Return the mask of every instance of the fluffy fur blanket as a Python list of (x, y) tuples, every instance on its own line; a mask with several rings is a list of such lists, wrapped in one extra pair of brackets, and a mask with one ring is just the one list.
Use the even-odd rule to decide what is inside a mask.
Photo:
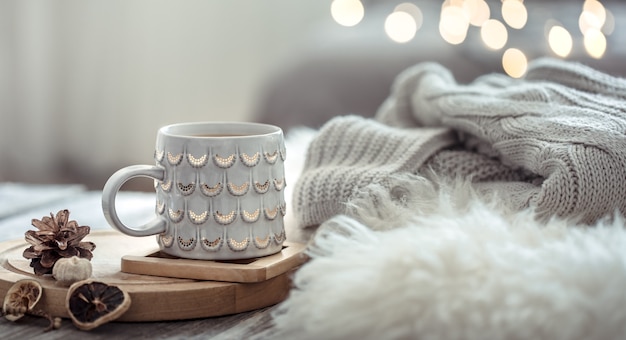
[[(274, 328), (261, 335), (275, 338), (326, 339), (626, 339), (626, 236), (623, 219), (619, 217), (599, 222), (591, 227), (580, 227), (561, 220), (538, 223), (530, 211), (512, 212), (500, 207), (497, 198), (490, 202), (479, 201), (465, 183), (441, 184), (437, 187), (423, 180), (420, 185), (403, 188), (417, 194), (389, 198), (388, 192), (372, 186), (365, 195), (350, 202), (349, 215), (338, 216), (322, 225), (310, 239), (308, 253), (312, 259), (295, 274), (294, 286), (288, 298), (273, 313)], [(290, 159), (287, 165), (292, 184), (296, 179), (311, 132), (288, 135)], [(310, 236), (295, 229), (288, 213), (288, 237), (293, 240), (308, 240)], [(402, 197), (420, 197), (408, 201)]]

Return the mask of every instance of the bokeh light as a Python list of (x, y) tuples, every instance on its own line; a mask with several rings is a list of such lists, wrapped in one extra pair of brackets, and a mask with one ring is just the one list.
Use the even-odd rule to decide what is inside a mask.
[[(460, 3), (458, 1), (455, 3), (444, 4), (442, 7), (439, 24), (439, 30), (442, 37), (445, 41), (451, 44), (460, 44), (465, 40), (469, 26), (469, 18), (463, 8), (456, 3)], [(460, 2), (461, 6), (462, 2)]]
[(511, 27), (515, 29), (520, 29), (524, 27), (527, 21), (528, 17), (527, 9), (521, 0), (503, 0), (501, 10), (502, 16), (505, 22)]
[(603, 33), (599, 30), (595, 29), (589, 29), (584, 36), (584, 40), (583, 41), (585, 49), (590, 56), (597, 59), (601, 58), (604, 54), (606, 50), (607, 43), (606, 38)]
[(510, 76), (515, 78), (519, 78), (523, 76), (526, 72), (528, 66), (528, 62), (527, 58), (524, 53), (520, 50), (515, 48), (508, 48), (504, 53), (502, 59), (502, 65), (505, 72)]
[(400, 43), (405, 43), (413, 39), (416, 33), (417, 29), (417, 25), (415, 20), (413, 16), (408, 13), (401, 11), (396, 11), (387, 16), (384, 26), (385, 32), (393, 41)]
[(489, 6), (485, 0), (464, 0), (463, 6), (465, 10), (469, 17), (469, 21), (471, 25), (479, 27), (486, 21), (490, 18), (490, 10)]
[(423, 21), (423, 14), (420, 8), (416, 5), (412, 3), (406, 2), (407, 3), (402, 3), (400, 4), (395, 7), (394, 12), (405, 12), (411, 15), (413, 18), (415, 22), (416, 26), (416, 30), (419, 30), (421, 28)]
[(596, 0), (585, 0), (584, 4), (583, 5), (583, 12), (593, 13), (592, 14), (597, 17), (601, 24), (603, 24), (606, 18), (606, 10), (600, 1)]
[(601, 31), (606, 35), (611, 35), (613, 32), (615, 28), (615, 18), (611, 11), (607, 10), (606, 11), (606, 19), (604, 24), (602, 27)]
[(495, 19), (489, 19), (482, 25), (480, 33), (481, 33), (481, 37), (486, 46), (492, 49), (496, 50), (500, 49), (505, 46), (508, 39), (508, 33), (505, 26), (499, 21)]
[(572, 49), (573, 44), (573, 40), (571, 35), (564, 27), (560, 26), (552, 26), (548, 34), (548, 42), (551, 49), (557, 56), (562, 57), (567, 57), (570, 53)]
[(580, 30), (583, 34), (586, 34), (588, 30), (592, 29), (599, 30), (603, 27), (606, 21), (607, 14), (605, 8), (599, 1), (595, 0), (586, 0), (583, 5), (583, 9), (579, 17), (579, 21), (578, 22)]
[(331, 4), (331, 15), (334, 20), (339, 24), (343, 26), (350, 27), (357, 25), (364, 17), (364, 7), (360, 0), (333, 0)]

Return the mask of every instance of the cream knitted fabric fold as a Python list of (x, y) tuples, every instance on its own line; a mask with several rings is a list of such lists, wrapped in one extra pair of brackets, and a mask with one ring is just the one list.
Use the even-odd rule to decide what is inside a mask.
[[(378, 111), (377, 119), (391, 126), (412, 127), (449, 127), (458, 131), (464, 144), (467, 156), (479, 162), (492, 158), (509, 168), (520, 172), (520, 179), (482, 178), (478, 189), (496, 193), (506, 202), (516, 208), (534, 207), (540, 216), (547, 217), (554, 215), (570, 218), (578, 218), (581, 222), (590, 223), (617, 210), (626, 213), (626, 80), (607, 75), (580, 64), (551, 59), (539, 59), (530, 63), (526, 76), (519, 80), (496, 74), (486, 75), (467, 85), (457, 84), (449, 71), (438, 64), (430, 63), (416, 65), (398, 76), (391, 95)], [(467, 176), (463, 169), (469, 159), (448, 157), (444, 160), (437, 154), (427, 162), (440, 176)]]
[(359, 190), (374, 183), (390, 186), (390, 177), (403, 173), (415, 173), (427, 158), (443, 148), (456, 143), (455, 135), (451, 130), (442, 128), (403, 129), (388, 127), (373, 120), (355, 116), (335, 117), (324, 125), (309, 146), (303, 171), (294, 189), (293, 203), (299, 226), (305, 227), (318, 225), (333, 216), (345, 212), (345, 203)]

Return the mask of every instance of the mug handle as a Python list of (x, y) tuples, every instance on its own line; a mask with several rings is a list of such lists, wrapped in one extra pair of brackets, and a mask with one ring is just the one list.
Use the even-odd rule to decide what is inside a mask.
[(113, 227), (121, 232), (131, 236), (146, 236), (153, 235), (165, 232), (166, 228), (166, 222), (157, 218), (143, 225), (136, 228), (132, 228), (125, 225), (119, 218), (116, 210), (115, 201), (117, 193), (123, 184), (129, 180), (136, 177), (147, 177), (162, 181), (165, 177), (165, 169), (157, 166), (147, 165), (134, 165), (120, 169), (111, 176), (106, 183), (103, 189), (102, 196), (102, 209), (107, 222)]

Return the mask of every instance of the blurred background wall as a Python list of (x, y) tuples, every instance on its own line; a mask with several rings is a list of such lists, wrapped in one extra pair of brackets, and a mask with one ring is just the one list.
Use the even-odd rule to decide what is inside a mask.
[[(214, 120), (261, 121), (282, 125), (285, 129), (299, 125), (318, 126), (333, 115), (353, 113), (371, 116), (386, 95), (397, 72), (420, 61), (438, 61), (450, 68), (460, 81), (468, 81), (485, 72), (506, 72), (519, 77), (527, 61), (544, 55), (580, 61), (615, 75), (626, 76), (626, 13), (623, 1), (602, 1), (604, 17), (590, 10), (584, 20), (586, 2), (600, 3), (595, 0), (525, 1), (523, 11), (516, 7), (514, 18), (528, 17), (521, 26), (504, 15), (503, 6), (520, 0), (414, 0), (407, 6), (404, 1), (372, 0), (204, 0), (165, 1), (161, 0), (58, 0), (54, 1), (4, 0), (0, 4), (0, 181), (43, 183), (81, 183), (98, 190), (116, 169), (131, 164), (152, 164), (155, 133), (160, 126), (174, 122)], [(490, 46), (482, 35), (481, 26), (488, 18), (499, 22), (509, 35), (502, 46)], [(586, 35), (581, 19), (602, 35), (605, 45), (600, 55), (593, 55), (584, 42)], [(572, 40), (567, 51), (568, 35), (557, 36), (556, 43), (549, 42), (551, 27), (561, 26)], [(506, 67), (505, 54), (513, 48), (525, 56)], [(486, 17), (471, 6), (489, 10)], [(145, 182), (138, 187), (149, 188), (152, 184)], [(408, 16), (390, 16), (401, 11)]]
[(54, 1), (2, 0), (0, 4), (0, 146), (0, 181), (58, 182), (63, 181), (79, 182), (86, 181), (96, 187), (103, 185), (102, 174), (110, 174), (119, 167), (139, 162), (151, 164), (155, 135), (159, 126), (173, 122), (207, 120), (249, 120), (260, 83), (266, 74), (297, 53), (302, 37), (314, 23), (330, 19), (325, 1), (311, 0), (300, 1), (280, 0), (247, 1), (197, 0), (172, 1), (152, 0), (64, 0)]

